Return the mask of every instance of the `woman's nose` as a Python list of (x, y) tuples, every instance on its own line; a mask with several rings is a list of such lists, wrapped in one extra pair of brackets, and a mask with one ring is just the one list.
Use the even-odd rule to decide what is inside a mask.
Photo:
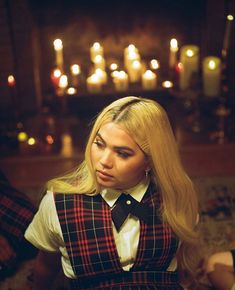
[(100, 159), (100, 162), (103, 167), (111, 168), (113, 164), (112, 157), (112, 153), (108, 150), (104, 150), (104, 151)]

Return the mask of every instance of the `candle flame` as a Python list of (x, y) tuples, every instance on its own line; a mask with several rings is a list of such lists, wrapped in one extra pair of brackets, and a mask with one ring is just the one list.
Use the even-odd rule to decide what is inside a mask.
[(54, 77), (59, 78), (62, 74), (60, 69), (55, 69), (53, 72)]
[(59, 87), (62, 88), (66, 88), (68, 85), (68, 79), (66, 75), (62, 75), (60, 78), (59, 83)]
[(152, 69), (158, 69), (160, 66), (159, 61), (155, 59), (153, 59), (150, 61), (150, 65)]
[(173, 82), (172, 82), (168, 80), (167, 80), (163, 82), (162, 85), (164, 88), (169, 88), (173, 87)]
[(178, 50), (178, 41), (174, 38), (170, 40), (170, 47), (175, 50)]
[(227, 20), (232, 21), (233, 21), (234, 18), (233, 15), (229, 14), (231, 15), (227, 15)]
[(8, 78), (8, 85), (10, 86), (14, 86), (16, 82), (15, 83), (15, 79), (13, 75), (9, 75)]
[(194, 55), (194, 54), (193, 50), (189, 49), (186, 51), (186, 55), (189, 57), (193, 57)]
[(57, 52), (57, 50), (61, 50), (63, 48), (63, 44), (61, 39), (55, 39), (53, 43), (54, 44), (54, 48)]
[(27, 145), (33, 146), (31, 145), (35, 145), (36, 141), (35, 138), (31, 137), (29, 138), (27, 143), (29, 144)]
[(208, 62), (208, 65), (209, 69), (214, 70), (216, 68), (216, 64), (215, 61), (211, 60)]
[(72, 95), (76, 94), (77, 91), (74, 87), (70, 87), (67, 89), (67, 93), (70, 95)]
[(101, 46), (99, 42), (95, 42), (93, 45), (93, 47), (95, 50), (99, 50)]
[(118, 66), (116, 63), (112, 63), (111, 65), (110, 63), (110, 69), (114, 71), (115, 70), (119, 67)]
[(80, 66), (77, 64), (73, 64), (72, 66), (71, 64), (70, 70), (71, 68), (71, 72), (73, 75), (77, 75), (80, 74)]

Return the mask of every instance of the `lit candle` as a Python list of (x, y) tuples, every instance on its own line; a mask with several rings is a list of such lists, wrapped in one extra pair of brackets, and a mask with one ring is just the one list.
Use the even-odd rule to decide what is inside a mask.
[(203, 59), (203, 92), (205, 96), (211, 97), (215, 97), (219, 95), (220, 94), (221, 82), (221, 61), (218, 57), (212, 56), (208, 56)]
[(8, 78), (8, 85), (9, 87), (13, 87), (17, 84), (16, 83), (15, 79), (13, 75), (9, 75)]
[(67, 88), (68, 84), (68, 79), (67, 75), (61, 75), (60, 79), (59, 77), (59, 82), (58, 87), (56, 91), (57, 95), (59, 96), (63, 96), (66, 88)]
[(70, 66), (71, 76), (72, 74), (71, 82), (74, 87), (77, 87), (78, 85), (78, 76), (81, 72), (80, 67), (78, 64), (74, 64)]
[(180, 54), (180, 60), (181, 66), (179, 80), (179, 86), (181, 90), (185, 90), (189, 88), (190, 86), (191, 80), (193, 73), (194, 73), (198, 72), (199, 68), (199, 47), (195, 45), (188, 45), (181, 47)]
[(150, 70), (146, 70), (145, 73), (142, 74), (142, 85), (145, 90), (154, 90), (156, 88), (157, 84), (157, 75), (153, 72)]
[(173, 82), (172, 82), (168, 80), (162, 82), (162, 87), (168, 89), (172, 88), (173, 86)]
[(98, 93), (100, 92), (102, 87), (102, 83), (99, 76), (96, 74), (92, 74), (91, 76), (87, 78), (87, 88), (90, 93)]
[(124, 65), (127, 70), (131, 69), (131, 66), (134, 61), (139, 60), (140, 62), (140, 55), (137, 48), (136, 49), (135, 45), (131, 44), (129, 46), (124, 49)]
[(160, 68), (160, 65), (158, 60), (156, 59), (152, 59), (150, 62), (150, 68), (154, 70), (156, 70)]
[(62, 74), (61, 70), (59, 69), (54, 69), (52, 73), (51, 74), (51, 80), (55, 88), (57, 88), (59, 85), (59, 81)]
[(178, 44), (177, 40), (173, 38), (174, 39), (171, 39), (170, 43), (170, 47), (169, 62), (169, 67), (171, 68), (175, 68), (177, 62), (177, 58)]
[(128, 76), (126, 72), (124, 71), (119, 71), (116, 75), (113, 80), (115, 88), (118, 91), (126, 91), (128, 87)]
[(131, 63), (131, 64), (128, 68), (128, 72), (130, 80), (130, 82), (138, 82), (140, 80), (142, 71), (142, 65), (140, 61), (138, 60), (136, 60)]
[(105, 61), (102, 55), (97, 55), (94, 59), (94, 63), (95, 69), (100, 68), (100, 69), (105, 70)]
[(232, 15), (227, 15), (227, 19), (226, 24), (224, 37), (223, 44), (222, 53), (223, 57), (226, 57), (227, 56), (227, 52), (229, 47), (229, 43), (230, 39), (231, 31), (232, 22), (234, 18)]
[(94, 62), (96, 56), (99, 55), (103, 56), (103, 47), (101, 46), (99, 42), (95, 42), (90, 49), (90, 56), (92, 61)]
[(95, 73), (99, 78), (102, 84), (102, 85), (107, 83), (107, 73), (103, 70), (99, 68), (98, 67), (95, 71)]
[(63, 44), (61, 40), (62, 39), (56, 39), (55, 41), (54, 39), (53, 45), (54, 43), (54, 48), (56, 55), (56, 64), (61, 70), (63, 67)]

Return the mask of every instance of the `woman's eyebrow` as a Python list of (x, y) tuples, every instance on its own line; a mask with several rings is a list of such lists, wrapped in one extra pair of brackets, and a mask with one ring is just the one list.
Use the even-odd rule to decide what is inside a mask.
[[(131, 148), (127, 146), (113, 146), (114, 150), (126, 150), (132, 152), (130, 153), (134, 153), (134, 150)], [(96, 135), (96, 137), (99, 137), (105, 145), (106, 144), (107, 144), (105, 140), (103, 139), (102, 135), (98, 132)]]

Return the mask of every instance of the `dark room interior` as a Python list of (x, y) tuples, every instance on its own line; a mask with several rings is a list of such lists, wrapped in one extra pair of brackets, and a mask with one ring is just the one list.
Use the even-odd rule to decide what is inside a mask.
[[(71, 170), (82, 160), (89, 130), (93, 119), (101, 109), (114, 100), (131, 95), (149, 98), (157, 101), (166, 109), (175, 135), (183, 165), (194, 182), (198, 193), (200, 208), (200, 226), (209, 253), (219, 249), (226, 249), (235, 243), (235, 99), (235, 21), (227, 16), (235, 17), (235, 0), (199, 0), (195, 1), (177, 0), (156, 1), (86, 0), (1, 0), (0, 5), (0, 167), (0, 171), (6, 175), (12, 186), (26, 193), (33, 203), (38, 207), (46, 181)], [(20, 266), (17, 272), (4, 280), (0, 281), (0, 290), (26, 290), (30, 289), (33, 260)], [(186, 75), (186, 62), (183, 48), (196, 49), (197, 68)], [(137, 61), (141, 67), (138, 72), (129, 67), (126, 52), (131, 44), (138, 53)], [(211, 76), (205, 61), (210, 58), (219, 61), (218, 76)], [(99, 63), (97, 57), (92, 58), (92, 51), (95, 43), (101, 46), (103, 63)], [(187, 290), (205, 290), (212, 289), (206, 277), (200, 277), (200, 287)], [(58, 277), (54, 284), (53, 290), (67, 289), (62, 277)], [(121, 85), (112, 65), (117, 65), (116, 71), (128, 76), (127, 82)], [(154, 76), (155, 82), (143, 81), (148, 70)], [(93, 75), (97, 76), (99, 69), (105, 78), (98, 77), (98, 83), (91, 83)], [(56, 48), (53, 43), (57, 39), (62, 41), (62, 48)], [(177, 48), (172, 47), (170, 43), (172, 39), (177, 40)], [(77, 72), (72, 71), (71, 65), (76, 65)], [(185, 60), (185, 70), (181, 67)]]

